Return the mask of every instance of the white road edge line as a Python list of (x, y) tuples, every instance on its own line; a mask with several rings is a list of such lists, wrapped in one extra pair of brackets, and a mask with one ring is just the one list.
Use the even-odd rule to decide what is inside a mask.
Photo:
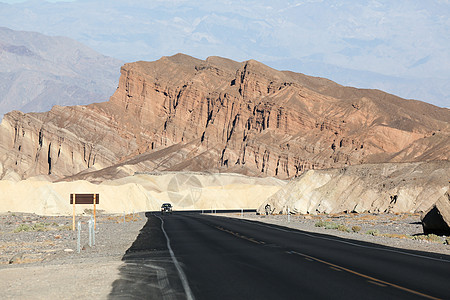
[(161, 217), (157, 216), (161, 221), (161, 228), (164, 234), (167, 241), (167, 246), (173, 262), (178, 272), (180, 280), (181, 280), (185, 293), (188, 300), (193, 300), (195, 299), (189, 285), (187, 278), (178, 261), (175, 256), (173, 251), (170, 245), (170, 240), (164, 228), (164, 221)]
[[(287, 230), (268, 225), (262, 224), (258, 222), (251, 222), (247, 220), (241, 220), (248, 223), (255, 223), (260, 226), (270, 228), (281, 231), (288, 232), (305, 235), (314, 238), (318, 238), (347, 244), (359, 247), (379, 250), (396, 253), (422, 258), (449, 263), (450, 263), (450, 261), (448, 260), (430, 257), (414, 254), (396, 250), (389, 249), (378, 247), (374, 247), (362, 245), (350, 242), (340, 240), (336, 239), (323, 237), (319, 236), (315, 236), (307, 233), (294, 231), (295, 229)], [(281, 226), (283, 225), (270, 224), (273, 225), (277, 226)]]

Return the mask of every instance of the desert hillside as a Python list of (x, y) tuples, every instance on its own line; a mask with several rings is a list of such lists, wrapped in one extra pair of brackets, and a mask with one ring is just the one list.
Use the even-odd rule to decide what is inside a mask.
[(365, 212), (378, 213), (424, 213), (449, 191), (450, 161), (436, 161), (434, 162), (366, 164), (335, 169), (321, 170), (311, 170), (292, 180), (275, 194), (267, 199), (257, 210), (261, 213), (265, 213), (265, 208), (268, 203), (271, 211), (276, 213), (289, 211), (293, 213), (307, 214), (328, 213), (361, 213)]
[(136, 62), (122, 66), (119, 86), (108, 102), (84, 106), (54, 107), (50, 112), (24, 114), (15, 110), (5, 116), (0, 127), (0, 178), (18, 180), (45, 174), (49, 180), (86, 179), (91, 181), (116, 179), (140, 172), (169, 171), (202, 171), (238, 173), (260, 177), (273, 176), (282, 179), (291, 178), (312, 169), (336, 168), (367, 163), (448, 160), (450, 151), (450, 111), (423, 102), (402, 99), (377, 90), (367, 90), (345, 87), (325, 79), (272, 69), (254, 60), (238, 62), (218, 57), (211, 57), (203, 61), (181, 54), (151, 62)]
[[(0, 214), (10, 211), (17, 212), (35, 213), (41, 215), (71, 215), (73, 208), (69, 201), (70, 193), (98, 193), (101, 197), (96, 209), (105, 213), (127, 213), (143, 211), (158, 211), (163, 203), (171, 202), (175, 210), (243, 209), (255, 209), (263, 201), (284, 186), (287, 182), (274, 178), (249, 177), (238, 174), (216, 174), (181, 172), (167, 172), (165, 173), (144, 173), (95, 184), (85, 181), (77, 181), (53, 183), (35, 178), (16, 182), (8, 180), (0, 180)], [(80, 214), (93, 209), (93, 205), (76, 205), (76, 213)]]

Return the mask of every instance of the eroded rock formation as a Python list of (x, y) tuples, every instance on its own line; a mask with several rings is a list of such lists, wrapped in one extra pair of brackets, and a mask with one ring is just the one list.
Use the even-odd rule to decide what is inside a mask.
[[(449, 191), (450, 161), (435, 161), (433, 162), (405, 163), (391, 163), (369, 164), (326, 170), (309, 170), (299, 177), (291, 180), (286, 186), (263, 203), (258, 210), (259, 214), (265, 212), (265, 205), (269, 204), (273, 213), (287, 213), (288, 209), (292, 213), (312, 214), (321, 213), (361, 213), (365, 212), (378, 213), (406, 213), (424, 212), (437, 205), (445, 217), (442, 222), (449, 222), (448, 199), (445, 195)], [(433, 229), (436, 222), (432, 220), (429, 227)]]
[(450, 110), (417, 101), (406, 100), (375, 90), (364, 90), (341, 86), (328, 80), (290, 72), (279, 72), (253, 60), (240, 63), (217, 57), (210, 57), (204, 61), (180, 54), (153, 62), (137, 62), (122, 66), (119, 86), (110, 101), (86, 106), (63, 107), (55, 106), (50, 112), (25, 114), (18, 112), (11, 112), (5, 116), (0, 127), (0, 161), (3, 165), (2, 178), (13, 171), (21, 179), (44, 174), (53, 179), (111, 179), (128, 175), (138, 171), (188, 170), (195, 171), (232, 172), (260, 176), (275, 176), (281, 178), (291, 178), (311, 169), (320, 169), (365, 163), (422, 161), (427, 160), (448, 160), (450, 151)]

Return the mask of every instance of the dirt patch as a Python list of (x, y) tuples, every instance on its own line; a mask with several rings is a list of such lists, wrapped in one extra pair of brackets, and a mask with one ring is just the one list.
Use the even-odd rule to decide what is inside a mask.
[(49, 217), (32, 214), (21, 214), (9, 213), (0, 215), (0, 287), (3, 299), (50, 299), (59, 298), (70, 299), (81, 298), (106, 299), (112, 287), (112, 282), (118, 278), (118, 269), (123, 264), (121, 260), (125, 252), (136, 238), (147, 219), (143, 214), (115, 215), (100, 215), (97, 219), (95, 246), (89, 247), (88, 226), (89, 216), (78, 216), (76, 220), (82, 222), (80, 253), (77, 252), (77, 234), (72, 229), (72, 217), (68, 216)]

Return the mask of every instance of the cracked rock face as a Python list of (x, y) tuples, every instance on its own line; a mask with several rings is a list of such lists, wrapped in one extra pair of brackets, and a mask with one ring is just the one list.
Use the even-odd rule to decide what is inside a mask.
[(450, 151), (450, 110), (417, 101), (406, 100), (375, 90), (363, 90), (341, 86), (328, 80), (290, 72), (279, 72), (253, 60), (240, 63), (217, 57), (210, 57), (204, 61), (180, 54), (153, 62), (139, 62), (126, 64), (122, 67), (119, 86), (109, 101), (85, 106), (64, 107), (56, 106), (49, 112), (24, 114), (16, 111), (6, 114), (0, 127), (0, 146), (1, 178), (26, 178), (43, 174), (53, 180), (74, 179), (102, 180), (123, 177), (140, 171), (198, 171), (231, 172), (257, 176), (273, 176), (284, 179), (293, 177), (312, 169), (336, 168), (363, 163), (427, 161), (432, 160), (448, 160)]

